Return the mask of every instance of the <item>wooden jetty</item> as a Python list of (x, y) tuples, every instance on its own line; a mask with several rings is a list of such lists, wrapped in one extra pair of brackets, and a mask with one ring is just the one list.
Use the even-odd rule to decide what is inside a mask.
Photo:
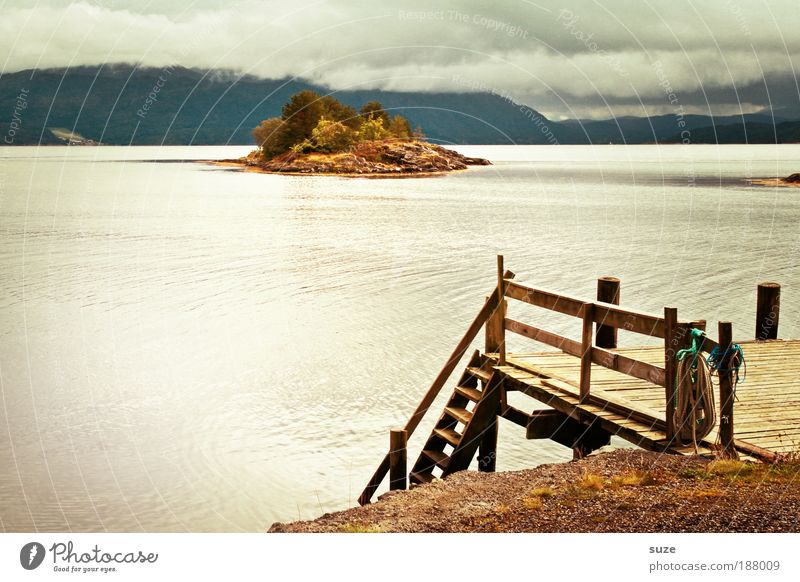
[[(767, 282), (758, 286), (757, 318), (753, 340), (738, 340), (746, 359), (746, 382), (735, 384), (732, 323), (719, 321), (717, 341), (705, 335), (700, 346), (701, 356), (716, 351), (722, 355), (716, 381), (719, 425), (697, 443), (682, 442), (674, 413), (677, 386), (680, 382), (675, 354), (690, 345), (691, 329), (705, 330), (705, 320), (678, 320), (677, 308), (665, 307), (661, 316), (619, 306), (619, 279), (600, 278), (596, 299), (580, 299), (563, 293), (537, 288), (516, 281), (512, 272), (503, 269), (503, 256), (499, 256), (496, 286), (403, 428), (390, 430), (390, 449), (359, 498), (360, 504), (368, 504), (388, 473), (390, 489), (405, 489), (468, 468), (477, 455), (480, 471), (494, 471), (500, 417), (524, 428), (528, 439), (549, 439), (571, 448), (576, 459), (608, 443), (614, 434), (644, 449), (682, 455), (700, 454), (774, 462), (783, 454), (800, 450), (800, 383), (797, 379), (797, 365), (800, 360), (800, 340), (777, 340), (781, 286)], [(483, 328), (485, 332), (485, 350), (472, 353), (433, 429), (409, 472), (407, 460), (407, 442)], [(574, 340), (506, 316), (509, 299), (582, 319), (581, 338)], [(549, 351), (506, 353), (506, 331), (549, 346)], [(655, 346), (617, 348), (618, 331), (663, 339)], [(507, 404), (509, 392), (518, 392), (532, 398), (530, 411)]]

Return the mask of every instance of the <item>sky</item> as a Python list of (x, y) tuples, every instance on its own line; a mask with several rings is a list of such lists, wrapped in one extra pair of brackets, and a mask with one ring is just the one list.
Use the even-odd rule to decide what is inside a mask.
[(219, 68), (267, 78), (297, 77), (337, 89), (370, 88), (422, 91), (489, 91), (525, 104), (555, 119), (655, 115), (664, 113), (733, 115), (771, 109), (779, 114), (800, 113), (800, 11), (796, 0), (618, 0), (557, 2), (518, 0), (408, 1), (370, 0), (335, 1), (161, 0), (157, 2), (120, 0), (0, 0), (0, 71), (113, 63), (132, 63), (156, 67), (175, 65), (197, 68)]

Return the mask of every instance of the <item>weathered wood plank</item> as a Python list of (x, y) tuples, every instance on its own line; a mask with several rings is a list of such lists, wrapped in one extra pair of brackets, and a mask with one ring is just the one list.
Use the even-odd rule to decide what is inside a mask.
[[(597, 282), (597, 301), (615, 305), (619, 305), (620, 301), (620, 279), (615, 277), (600, 277)], [(618, 331), (616, 327), (607, 325), (603, 322), (598, 322), (595, 334), (595, 345), (601, 348), (617, 348), (617, 343)]]
[(664, 387), (666, 382), (666, 374), (664, 369), (649, 363), (631, 358), (621, 353), (609, 351), (595, 346), (592, 350), (592, 362), (606, 368), (637, 378), (658, 386)]
[(665, 393), (666, 413), (666, 437), (668, 441), (672, 441), (675, 436), (674, 414), (675, 408), (675, 394), (677, 371), (675, 356), (680, 347), (680, 341), (677, 335), (677, 308), (665, 307), (664, 310), (665, 332), (664, 345)]
[(780, 309), (780, 296), (781, 286), (777, 283), (769, 282), (759, 283), (757, 290), (757, 298), (756, 321), (755, 338), (758, 340), (764, 340), (777, 339)]
[(389, 484), (390, 490), (404, 490), (408, 488), (407, 479), (407, 440), (408, 436), (406, 431), (402, 429), (392, 429), (390, 432), (390, 440), (389, 457), (390, 463), (389, 478)]
[[(593, 318), (594, 322), (641, 334), (660, 338), (664, 337), (664, 321), (661, 317), (643, 312), (599, 301), (594, 303), (595, 307)], [(508, 279), (506, 289), (506, 296), (532, 305), (575, 317), (581, 317), (584, 300), (561, 293), (529, 286)]]
[(502, 408), (500, 416), (505, 419), (518, 425), (524, 428), (527, 427), (533, 415), (527, 413), (511, 405), (506, 405)]
[(569, 355), (579, 357), (581, 352), (580, 342), (565, 337), (555, 333), (551, 332), (506, 317), (505, 329), (528, 338), (561, 350)]
[(582, 315), (583, 319), (582, 329), (580, 379), (579, 383), (580, 397), (581, 403), (589, 399), (591, 383), (593, 325), (594, 305), (590, 303), (585, 303), (583, 307), (583, 311)]
[(729, 353), (732, 343), (732, 323), (727, 321), (719, 321), (718, 326), (718, 333), (720, 349), (723, 353), (718, 371), (720, 412), (719, 429), (719, 436), (722, 448), (722, 455), (727, 458), (736, 458), (737, 454), (734, 445), (734, 388), (731, 367), (731, 357)]

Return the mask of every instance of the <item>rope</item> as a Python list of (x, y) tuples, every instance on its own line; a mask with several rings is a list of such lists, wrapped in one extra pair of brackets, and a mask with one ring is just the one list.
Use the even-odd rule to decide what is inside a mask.
[(691, 347), (677, 352), (676, 357), (677, 362), (675, 394), (675, 403), (673, 421), (679, 441), (692, 441), (696, 454), (698, 451), (698, 441), (703, 439), (712, 429), (716, 423), (716, 411), (711, 373), (708, 362), (700, 356), (700, 345), (705, 333), (698, 329), (691, 329)]
[[(743, 351), (740, 345), (735, 343), (723, 353), (718, 346), (714, 348), (707, 358), (707, 362), (713, 371), (726, 373), (730, 372), (734, 372), (734, 396), (736, 385), (745, 381), (746, 377), (746, 364)], [(730, 368), (725, 368), (721, 366), (722, 362), (730, 356), (730, 360), (734, 365)], [(740, 368), (743, 368), (741, 379), (739, 374)]]

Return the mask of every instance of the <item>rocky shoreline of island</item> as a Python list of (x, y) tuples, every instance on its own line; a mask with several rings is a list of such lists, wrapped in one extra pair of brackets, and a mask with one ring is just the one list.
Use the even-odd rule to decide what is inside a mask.
[(453, 150), (420, 140), (389, 140), (359, 144), (350, 151), (331, 153), (310, 152), (305, 153), (288, 152), (266, 160), (257, 150), (242, 158), (214, 161), (215, 165), (238, 168), (247, 171), (276, 174), (303, 175), (325, 175), (375, 177), (396, 177), (434, 175), (464, 170), (471, 166), (492, 164), (486, 159), (465, 156)]
[(767, 186), (776, 186), (800, 188), (800, 173), (794, 173), (784, 178), (774, 178), (754, 179), (749, 181), (752, 185)]

